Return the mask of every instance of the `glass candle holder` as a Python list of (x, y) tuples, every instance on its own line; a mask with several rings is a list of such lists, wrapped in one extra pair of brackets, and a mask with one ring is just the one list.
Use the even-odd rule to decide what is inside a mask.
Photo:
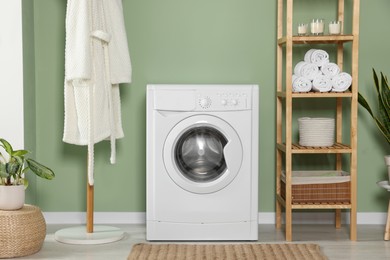
[(329, 24), (329, 34), (332, 35), (337, 35), (341, 34), (341, 27), (342, 29), (341, 25), (342, 25), (341, 21), (331, 21)]
[(307, 35), (308, 31), (308, 24), (303, 23), (299, 23), (298, 26), (298, 35), (301, 36)]
[(324, 33), (324, 20), (322, 19), (313, 19), (310, 24), (310, 30), (312, 35), (323, 35)]

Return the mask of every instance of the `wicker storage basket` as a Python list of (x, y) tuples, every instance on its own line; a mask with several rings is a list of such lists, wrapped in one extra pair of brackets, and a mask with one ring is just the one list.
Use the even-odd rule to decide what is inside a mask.
[(8, 258), (24, 256), (34, 254), (40, 250), (44, 241), (46, 234), (46, 224), (40, 209), (38, 207), (29, 205), (24, 205), (24, 207), (19, 210), (7, 211), (0, 210), (0, 258)]
[[(350, 203), (350, 178), (349, 173), (342, 171), (292, 171), (292, 203), (329, 203), (333, 204), (344, 203)], [(284, 173), (282, 173), (281, 180), (281, 195), (284, 200), (286, 195), (285, 178)]]
[(332, 118), (314, 118), (304, 117), (298, 119), (299, 135), (299, 144), (302, 146), (306, 146), (321, 147), (330, 146), (334, 145), (335, 125), (335, 120)]

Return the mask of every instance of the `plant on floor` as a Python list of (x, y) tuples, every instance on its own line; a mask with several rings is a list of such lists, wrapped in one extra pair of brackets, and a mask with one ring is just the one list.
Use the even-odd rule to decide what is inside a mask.
[(386, 76), (381, 72), (381, 77), (380, 82), (377, 75), (374, 69), (373, 70), (374, 85), (377, 93), (378, 105), (378, 114), (379, 115), (375, 116), (370, 106), (364, 97), (358, 92), (358, 100), (359, 104), (363, 106), (369, 113), (374, 120), (377, 126), (389, 144), (390, 144), (390, 90), (388, 80)]
[(54, 178), (55, 176), (54, 172), (49, 168), (26, 156), (30, 152), (26, 150), (14, 150), (9, 142), (2, 138), (0, 138), (0, 145), (4, 150), (6, 154), (2, 154), (0, 150), (0, 185), (10, 186), (11, 185), (24, 185), (26, 188), (28, 185), (28, 181), (24, 177), (26, 173), (30, 170), (38, 176), (45, 179), (50, 180)]

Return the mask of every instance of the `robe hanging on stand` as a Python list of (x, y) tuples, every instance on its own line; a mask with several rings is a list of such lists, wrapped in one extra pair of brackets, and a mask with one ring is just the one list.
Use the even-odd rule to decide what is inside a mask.
[[(68, 0), (67, 4), (66, 21), (65, 66), (64, 98), (65, 112), (63, 141), (71, 144), (88, 146), (88, 186), (93, 188), (94, 182), (94, 144), (104, 140), (111, 140), (111, 163), (115, 163), (116, 157), (115, 140), (124, 136), (122, 128), (120, 102), (119, 83), (131, 83), (131, 65), (123, 14), (122, 0)], [(68, 236), (68, 230), (57, 236)], [(62, 242), (70, 240), (65, 237)], [(105, 228), (103, 233), (108, 233)], [(86, 201), (93, 204), (93, 195), (92, 202)]]

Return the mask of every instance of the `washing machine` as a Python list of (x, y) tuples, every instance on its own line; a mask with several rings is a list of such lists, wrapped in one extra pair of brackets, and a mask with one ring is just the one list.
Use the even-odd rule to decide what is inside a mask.
[(156, 84), (147, 86), (147, 204), (146, 221), (147, 229), (146, 240), (257, 240), (258, 236), (258, 97), (258, 85), (164, 85)]

